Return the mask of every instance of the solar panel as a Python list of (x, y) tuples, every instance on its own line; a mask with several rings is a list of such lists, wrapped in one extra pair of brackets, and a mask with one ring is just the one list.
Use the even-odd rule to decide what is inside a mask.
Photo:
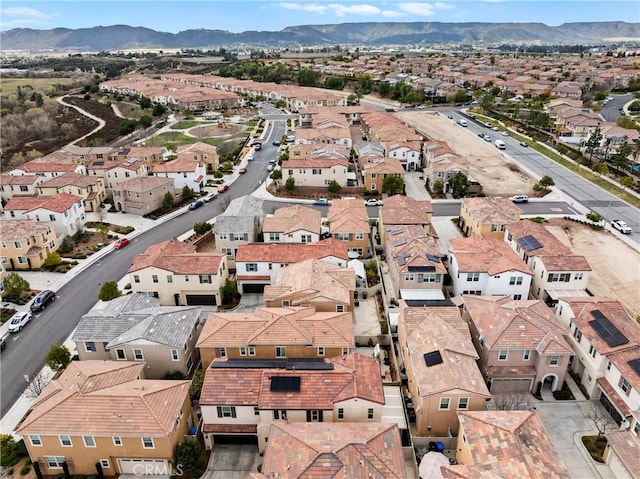
[(532, 235), (528, 235), (517, 240), (523, 248), (527, 251), (531, 251), (542, 247), (542, 244)]
[(595, 319), (589, 322), (590, 325), (599, 336), (611, 347), (616, 347), (628, 343), (629, 341), (623, 333), (618, 330), (600, 310), (594, 310), (590, 313)]
[(627, 362), (627, 363), (640, 377), (640, 358), (636, 358)]
[(440, 258), (432, 254), (428, 253), (426, 255), (427, 259), (428, 259), (433, 262), (440, 263)]
[(427, 353), (425, 353), (424, 356), (425, 362), (428, 368), (429, 367), (444, 363), (443, 362), (443, 360), (439, 350), (438, 350)]
[(397, 259), (398, 263), (400, 266), (404, 266), (406, 263), (406, 257), (402, 255), (399, 255)]
[(404, 239), (399, 239), (394, 241), (393, 244), (393, 246), (398, 246), (403, 245), (407, 243), (407, 240), (403, 238)]
[(271, 376), (271, 384), (270, 391), (275, 392), (299, 392), (300, 390), (301, 377), (297, 376)]
[(404, 229), (403, 227), (395, 227), (390, 230), (390, 232), (392, 235), (396, 235), (401, 233), (405, 230)]
[(423, 266), (409, 266), (408, 270), (410, 271), (408, 272), (435, 272), (435, 266), (425, 265)]

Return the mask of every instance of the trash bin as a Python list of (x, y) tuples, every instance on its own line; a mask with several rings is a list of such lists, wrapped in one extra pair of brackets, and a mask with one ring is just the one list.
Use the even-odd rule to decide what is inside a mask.
[(356, 299), (354, 299), (354, 304), (357, 308), (359, 305), (359, 301), (356, 297)]
[(443, 443), (438, 441), (435, 446), (437, 452), (441, 452), (441, 454), (444, 450), (444, 445)]
[(367, 299), (368, 295), (368, 292), (367, 291), (363, 291), (362, 293), (362, 297), (363, 299)]

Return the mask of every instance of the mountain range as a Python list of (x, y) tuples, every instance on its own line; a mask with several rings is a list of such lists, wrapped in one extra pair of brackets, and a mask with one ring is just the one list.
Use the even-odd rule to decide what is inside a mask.
[(192, 29), (174, 33), (161, 32), (146, 28), (123, 25), (106, 26), (78, 29), (57, 28), (48, 30), (16, 29), (0, 32), (0, 42), (3, 50), (107, 51), (147, 48), (165, 49), (174, 48), (283, 47), (333, 45), (428, 45), (446, 43), (469, 44), (473, 43), (496, 44), (514, 43), (523, 44), (576, 44), (591, 45), (625, 41), (637, 41), (640, 24), (617, 21), (568, 23), (552, 27), (541, 23), (450, 23), (428, 22), (399, 23), (395, 22), (355, 23), (292, 26), (279, 31), (248, 31), (237, 33), (222, 30)]

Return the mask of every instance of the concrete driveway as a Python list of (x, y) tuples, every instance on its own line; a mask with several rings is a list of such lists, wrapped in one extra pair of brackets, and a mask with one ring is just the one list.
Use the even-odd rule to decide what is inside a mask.
[(258, 451), (257, 446), (249, 445), (222, 444), (215, 445), (211, 454), (207, 470), (201, 479), (248, 479), (251, 472), (257, 472), (257, 468), (261, 461)]

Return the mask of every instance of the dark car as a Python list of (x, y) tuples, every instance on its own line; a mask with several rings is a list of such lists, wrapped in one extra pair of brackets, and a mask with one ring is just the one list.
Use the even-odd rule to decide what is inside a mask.
[(280, 142), (279, 141), (275, 141), (271, 144), (273, 144), (273, 146), (280, 146)]
[(6, 347), (6, 342), (4, 338), (0, 338), (0, 351), (3, 351)]
[(30, 307), (32, 312), (36, 312), (41, 311), (47, 307), (51, 302), (55, 301), (56, 296), (54, 292), (50, 290), (44, 290), (35, 297)]
[(188, 209), (190, 210), (194, 210), (204, 205), (204, 202), (201, 200), (197, 200), (189, 205)]

